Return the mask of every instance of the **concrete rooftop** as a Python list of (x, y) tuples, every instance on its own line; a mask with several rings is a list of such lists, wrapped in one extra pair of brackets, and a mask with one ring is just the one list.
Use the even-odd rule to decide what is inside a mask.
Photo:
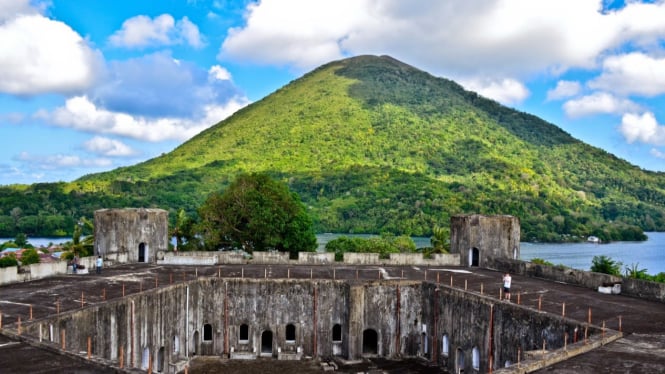
[[(16, 336), (18, 321), (28, 322), (66, 311), (103, 303), (107, 300), (171, 284), (208, 276), (259, 278), (337, 279), (358, 282), (381, 279), (388, 280), (406, 279), (438, 282), (445, 286), (452, 286), (495, 297), (499, 301), (502, 274), (491, 270), (475, 268), (447, 267), (325, 265), (257, 265), (180, 266), (145, 264), (132, 264), (105, 268), (101, 274), (82, 274), (57, 276), (29, 282), (0, 286), (0, 311), (4, 336), (0, 334), (0, 368), (2, 373), (94, 373), (115, 372), (85, 358), (84, 352), (63, 355), (37, 346)], [(538, 371), (538, 373), (648, 373), (665, 372), (665, 304), (647, 301), (620, 295), (606, 295), (585, 288), (538, 279), (513, 275), (512, 302), (537, 310), (540, 302), (541, 311), (560, 315), (564, 312), (567, 317), (586, 322), (591, 309), (591, 323), (624, 332), (623, 338), (587, 353)]]

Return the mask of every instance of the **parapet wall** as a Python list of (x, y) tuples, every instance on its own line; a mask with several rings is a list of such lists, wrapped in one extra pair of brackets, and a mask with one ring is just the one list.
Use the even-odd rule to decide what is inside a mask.
[(621, 283), (621, 293), (627, 295), (653, 301), (665, 302), (665, 283), (654, 282), (629, 278), (625, 278), (614, 276), (607, 274), (597, 273), (560, 266), (553, 266), (537, 264), (530, 262), (499, 258), (490, 258), (487, 263), (487, 267), (499, 271), (539, 278), (576, 285), (595, 290), (602, 285)]

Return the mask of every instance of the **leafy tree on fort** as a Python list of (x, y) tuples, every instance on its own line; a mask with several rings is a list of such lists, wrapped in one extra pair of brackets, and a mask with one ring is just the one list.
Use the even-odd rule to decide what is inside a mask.
[(287, 185), (272, 179), (264, 174), (243, 174), (238, 176), (224, 192), (212, 193), (199, 209), (200, 222), (199, 231), (204, 241), (205, 249), (216, 250), (222, 248), (241, 248), (248, 252), (274, 250), (289, 252), (293, 258), (301, 251), (314, 251), (317, 245), (312, 223), (298, 195), (290, 191)]
[(176, 217), (174, 225), (170, 231), (170, 236), (175, 237), (177, 250), (181, 251), (194, 250), (198, 249), (200, 243), (196, 236), (195, 227), (195, 220), (188, 216), (184, 209), (180, 209)]
[(28, 265), (38, 263), (40, 262), (40, 259), (39, 254), (36, 249), (32, 248), (24, 251), (21, 257), (21, 264), (24, 265)]
[(600, 255), (598, 256), (594, 256), (592, 260), (592, 265), (590, 269), (592, 272), (603, 273), (617, 276), (621, 276), (621, 272), (622, 262), (618, 262), (605, 255)]

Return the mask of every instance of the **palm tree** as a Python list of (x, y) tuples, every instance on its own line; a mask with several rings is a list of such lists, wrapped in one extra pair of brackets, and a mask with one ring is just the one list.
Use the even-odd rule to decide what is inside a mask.
[(448, 253), (449, 243), (449, 229), (436, 225), (433, 229), (433, 234), (431, 238), (430, 237), (431, 244), (434, 250), (433, 253)]

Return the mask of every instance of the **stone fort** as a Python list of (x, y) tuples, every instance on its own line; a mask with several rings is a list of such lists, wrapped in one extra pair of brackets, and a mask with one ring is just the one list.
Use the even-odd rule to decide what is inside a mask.
[[(469, 273), (464, 269), (502, 268), (526, 275), (530, 270), (520, 269), (519, 252), (520, 236), (519, 219), (509, 216), (458, 215), (451, 218), (451, 253), (427, 259), (396, 255), (384, 260), (372, 255), (345, 254), (343, 263), (335, 263), (333, 253), (304, 254), (295, 263), (286, 256), (256, 253), (253, 261), (240, 258), (231, 253), (168, 253), (168, 216), (166, 211), (155, 209), (105, 209), (95, 212), (95, 251), (110, 264), (160, 264), (166, 272), (171, 264), (213, 268), (209, 275), (129, 294), (121, 297), (44, 318), (22, 326), (23, 333), (56, 345), (67, 343), (67, 350), (89, 352), (110, 367), (173, 373), (182, 371), (191, 357), (201, 355), (250, 360), (261, 358), (292, 360), (316, 357), (326, 359), (354, 360), (375, 357), (394, 358), (417, 357), (455, 373), (522, 372), (529, 363), (527, 352), (541, 346), (554, 356), (547, 358), (553, 362), (567, 358), (575, 349), (584, 352), (622, 336), (619, 332), (582, 321), (512, 303), (497, 300), (497, 287), (475, 281), (473, 291), (467, 282), (454, 284), (454, 276)], [(265, 276), (245, 277), (243, 266), (260, 265)], [(373, 265), (369, 278), (367, 268), (360, 268), (364, 275), (359, 277), (358, 265)], [(268, 268), (272, 271), (282, 270), (282, 276), (268, 277)], [(424, 277), (405, 276), (405, 272), (424, 272)], [(326, 276), (314, 277), (314, 267), (319, 272), (325, 271)], [(235, 268), (224, 268), (224, 276), (221, 265), (236, 264)]]

